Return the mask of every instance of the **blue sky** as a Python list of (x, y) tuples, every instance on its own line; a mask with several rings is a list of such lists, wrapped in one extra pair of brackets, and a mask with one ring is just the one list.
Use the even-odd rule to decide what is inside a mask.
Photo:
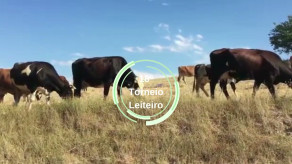
[[(190, 65), (209, 62), (209, 54), (212, 50), (225, 47), (230, 48), (254, 48), (272, 50), (269, 41), (268, 34), (274, 26), (273, 23), (279, 23), (287, 20), (287, 16), (292, 14), (292, 0), (247, 0), (243, 1), (225, 0), (218, 1), (208, 0), (108, 0), (104, 1), (90, 0), (25, 0), (0, 0), (0, 68), (11, 68), (15, 62), (36, 61), (44, 61), (51, 62), (60, 74), (72, 79), (71, 63), (78, 58), (85, 57), (108, 56), (116, 55), (125, 57), (127, 61), (146, 59), (161, 61), (177, 75), (177, 65)], [(134, 70), (140, 73), (155, 73), (137, 65)], [(287, 54), (282, 54), (281, 58), (288, 58)]]

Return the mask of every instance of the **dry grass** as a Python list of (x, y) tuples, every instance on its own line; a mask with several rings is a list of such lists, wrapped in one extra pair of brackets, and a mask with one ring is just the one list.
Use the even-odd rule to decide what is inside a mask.
[[(197, 97), (192, 92), (192, 78), (187, 78), (187, 85), (181, 83), (181, 96), (179, 104), (173, 115), (164, 122), (156, 126), (146, 127), (144, 123), (133, 124), (122, 116), (112, 102), (111, 92), (107, 101), (103, 101), (102, 90), (90, 88), (81, 99), (62, 101), (54, 93), (51, 108), (37, 103), (31, 111), (24, 110), (26, 104), (22, 103), (17, 107), (13, 107), (11, 95), (6, 96), (4, 104), (0, 104), (0, 132), (1, 136), (0, 143), (0, 163), (7, 163), (292, 163), (292, 91), (283, 85), (277, 87), (278, 99), (274, 101), (266, 89), (260, 89), (255, 99), (251, 98), (252, 82), (241, 82), (237, 85), (240, 98), (233, 98), (227, 101), (218, 89), (216, 99), (212, 101), (201, 93), (201, 97)], [(167, 84), (163, 78), (152, 82), (150, 86), (160, 83)], [(124, 89), (124, 96), (130, 93)], [(138, 101), (139, 98), (132, 98)], [(163, 88), (166, 92), (168, 88)]]

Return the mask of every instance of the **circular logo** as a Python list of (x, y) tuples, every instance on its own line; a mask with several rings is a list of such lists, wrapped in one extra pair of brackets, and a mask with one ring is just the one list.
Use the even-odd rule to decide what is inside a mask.
[[(137, 123), (137, 119), (146, 121), (146, 126), (156, 125), (166, 120), (175, 110), (178, 104), (180, 92), (179, 84), (170, 69), (163, 64), (157, 61), (153, 60), (139, 60), (130, 62), (121, 69), (118, 73), (114, 81), (113, 86), (112, 94), (114, 103), (117, 107), (124, 117), (133, 122)], [(138, 64), (147, 64), (146, 68), (153, 70), (159, 73), (160, 77), (164, 77), (169, 88), (165, 89), (162, 83), (157, 84), (144, 90), (141, 86), (141, 83), (145, 83), (150, 84), (152, 80), (155, 81), (155, 79), (152, 79), (147, 76), (142, 76), (142, 78), (138, 79), (140, 88), (135, 90), (136, 89), (130, 89), (130, 95), (138, 97), (139, 103), (133, 103), (130, 99), (128, 102), (128, 107), (126, 104), (123, 97), (122, 90), (122, 86), (119, 91), (121, 93), (120, 98), (120, 102), (117, 94), (119, 81), (121, 80), (120, 86), (124, 84), (126, 78), (134, 72), (130, 71), (124, 76), (125, 71)], [(133, 111), (138, 110), (148, 110), (144, 113), (150, 112), (148, 111), (155, 108), (156, 112), (151, 114), (144, 115)], [(153, 102), (155, 101), (164, 99), (167, 98), (167, 101), (159, 102)], [(141, 100), (141, 97), (144, 97), (144, 101)], [(149, 99), (153, 99), (150, 102)], [(174, 95), (172, 94), (174, 90)], [(172, 101), (172, 105), (170, 105)], [(165, 90), (169, 89), (168, 91)]]

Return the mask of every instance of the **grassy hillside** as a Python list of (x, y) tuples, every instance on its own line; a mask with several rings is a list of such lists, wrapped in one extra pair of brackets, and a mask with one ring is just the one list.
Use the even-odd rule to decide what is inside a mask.
[[(219, 89), (216, 93), (216, 98), (213, 102), (201, 92), (201, 98), (192, 93), (192, 79), (188, 77), (186, 85), (181, 83), (181, 95), (179, 104), (173, 115), (164, 122), (155, 126), (148, 127), (142, 122), (135, 124), (124, 118), (114, 105), (110, 94), (107, 101), (103, 101), (102, 90), (90, 88), (80, 99), (61, 101), (57, 95), (53, 93), (52, 104), (50, 108), (41, 103), (36, 103), (30, 111), (25, 110), (25, 104), (21, 103), (18, 107), (11, 106), (12, 102), (11, 95), (6, 96), (4, 104), (0, 104), (0, 163), (7, 163), (292, 163), (292, 91), (283, 85), (277, 86), (278, 99), (274, 101), (264, 87), (259, 90), (255, 99), (251, 97), (252, 82), (241, 82), (237, 85), (239, 94), (236, 99), (229, 88), (232, 99), (227, 101)], [(166, 87), (165, 79), (158, 79), (150, 84), (162, 83)], [(130, 93), (124, 89), (125, 95)]]

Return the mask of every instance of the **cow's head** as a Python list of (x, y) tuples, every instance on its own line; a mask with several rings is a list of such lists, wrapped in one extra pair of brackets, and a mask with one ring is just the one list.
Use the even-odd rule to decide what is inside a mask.
[(292, 80), (290, 80), (285, 83), (287, 84), (289, 88), (292, 88)]
[(128, 88), (134, 88), (136, 91), (138, 88), (143, 89), (143, 85), (144, 86), (140, 79), (136, 76), (134, 76), (136, 77), (130, 80), (127, 80), (125, 81), (123, 86), (126, 86)]
[(59, 92), (60, 97), (65, 98), (72, 98), (73, 96), (73, 92), (71, 87), (69, 86), (71, 85), (65, 85), (62, 89), (60, 93)]

